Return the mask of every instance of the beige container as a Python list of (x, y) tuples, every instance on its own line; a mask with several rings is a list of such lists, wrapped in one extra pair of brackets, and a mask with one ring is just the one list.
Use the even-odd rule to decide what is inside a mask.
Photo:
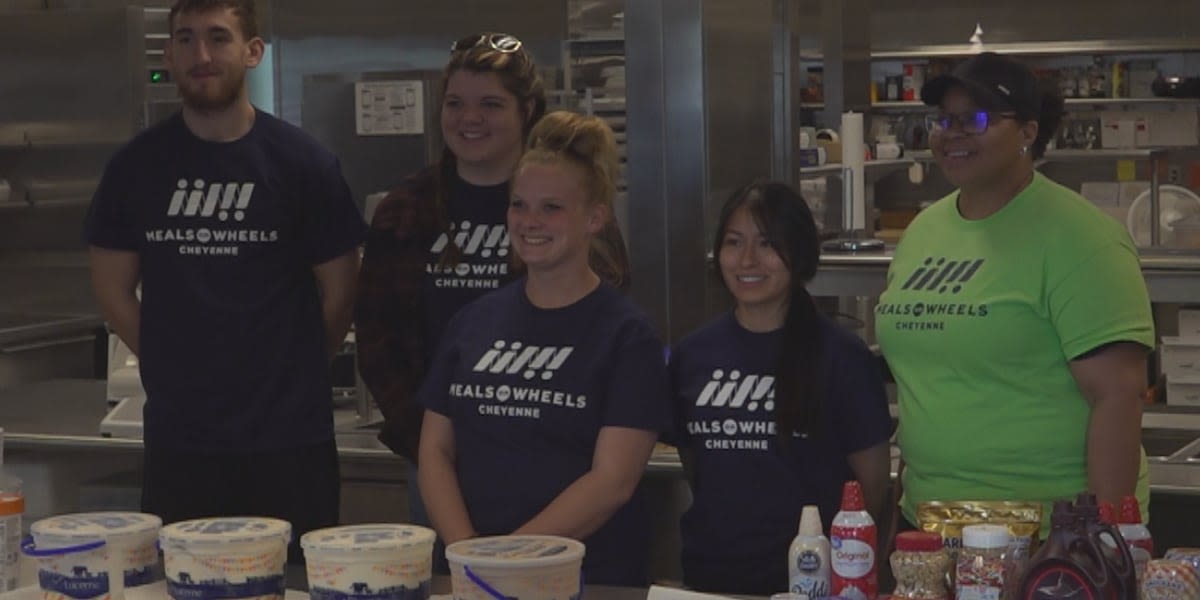
[(283, 520), (255, 517), (232, 517), (193, 520), (168, 525), (160, 532), (169, 597), (178, 600), (283, 600), (285, 591), (284, 573), (292, 525)]
[(581, 571), (585, 548), (581, 542), (563, 537), (530, 535), (488, 537), (465, 540), (452, 544), (445, 549), (451, 572), (452, 593), (455, 600), (494, 600), (496, 595), (523, 600), (574, 600), (581, 595)]
[(300, 539), (305, 556), (310, 595), (316, 598), (403, 598), (407, 600), (427, 600), (430, 596), (432, 576), (432, 554), (436, 533), (432, 530), (421, 526), (398, 524), (369, 524), (322, 529), (307, 533)]
[(35, 522), (31, 527), (32, 539), (23, 548), (24, 553), (37, 562), (39, 584), (46, 598), (62, 595), (71, 598), (123, 598), (126, 589), (151, 584), (160, 578), (156, 541), (161, 525), (161, 519), (154, 515), (126, 512), (98, 512), (55, 516)]

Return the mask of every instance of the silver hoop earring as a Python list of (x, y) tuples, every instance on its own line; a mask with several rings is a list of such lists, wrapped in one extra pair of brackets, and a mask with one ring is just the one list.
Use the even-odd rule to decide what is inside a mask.
[(1025, 145), (1026, 146), (1022, 146), (1020, 150), (1020, 154), (1021, 156), (1025, 156), (1028, 152), (1029, 150), (1029, 146)]

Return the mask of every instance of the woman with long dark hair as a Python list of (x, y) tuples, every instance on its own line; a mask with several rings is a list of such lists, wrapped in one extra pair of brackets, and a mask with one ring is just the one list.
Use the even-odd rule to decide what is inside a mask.
[(672, 350), (669, 367), (675, 412), (674, 435), (693, 491), (693, 504), (681, 519), (683, 582), (694, 589), (723, 593), (768, 594), (788, 588), (787, 554), (804, 504), (818, 505), (826, 530), (838, 508), (844, 481), (855, 479), (862, 484), (868, 507), (877, 516), (883, 504), (889, 475), (890, 418), (877, 360), (861, 340), (821, 314), (804, 286), (816, 273), (819, 256), (818, 233), (804, 198), (782, 183), (754, 183), (736, 191), (722, 209), (712, 250), (720, 279), (735, 299), (735, 308), (680, 341)]

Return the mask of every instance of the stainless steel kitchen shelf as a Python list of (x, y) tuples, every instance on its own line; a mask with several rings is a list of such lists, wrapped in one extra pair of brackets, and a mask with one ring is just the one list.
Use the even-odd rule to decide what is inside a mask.
[(623, 32), (611, 32), (613, 33), (591, 34), (583, 37), (568, 39), (564, 42), (569, 46), (569, 52), (572, 59), (604, 57), (624, 57), (625, 51), (625, 41), (623, 37)]
[[(1200, 52), (1200, 38), (1190, 37), (1172, 38), (1091, 40), (1028, 42), (987, 43), (981, 49), (1006, 54), (1032, 56), (1053, 56), (1075, 54), (1093, 55), (1132, 54), (1152, 54), (1174, 52)], [(979, 53), (980, 47), (969, 44), (921, 45), (873, 50), (870, 55), (873, 60), (914, 59), (936, 57), (951, 57), (968, 56)], [(821, 52), (815, 48), (800, 51), (801, 60), (822, 60)]]
[(1200, 432), (1200, 408), (1156, 405), (1146, 407), (1143, 414), (1142, 421), (1142, 428), (1174, 430), (1191, 430)]
[(1166, 155), (1167, 150), (1163, 148), (1134, 148), (1130, 149), (1103, 149), (1087, 150), (1059, 149), (1047, 151), (1044, 160), (1055, 162), (1071, 162), (1101, 160), (1141, 159), (1157, 159)]
[[(1131, 148), (1129, 149), (1110, 149), (1078, 150), (1074, 149), (1048, 150), (1042, 162), (1079, 162), (1109, 160), (1150, 160), (1162, 158), (1169, 152), (1167, 148)], [(930, 150), (913, 150), (906, 152), (903, 158), (865, 162), (868, 168), (906, 166), (914, 162), (930, 162), (934, 159)], [(839, 163), (828, 163), (817, 167), (805, 167), (800, 170), (801, 175), (840, 174), (843, 166)]]
[[(1186, 98), (1167, 98), (1154, 97), (1150, 98), (1067, 98), (1063, 100), (1067, 106), (1090, 106), (1109, 107), (1132, 106), (1170, 106), (1200, 108), (1200, 99)], [(871, 104), (871, 109), (887, 112), (920, 112), (932, 110), (932, 108), (919, 101), (879, 101)], [(802, 103), (800, 108), (815, 110), (823, 109), (824, 105), (819, 103)]]
[[(1049, 149), (1042, 161), (1047, 162), (1080, 162), (1106, 160), (1152, 160), (1164, 157), (1168, 152), (1168, 148), (1130, 148), (1126, 149), (1096, 149), (1092, 150), (1072, 149)], [(933, 160), (931, 151), (927, 150), (907, 151), (902, 159), (911, 162), (928, 162)]]
[[(903, 159), (875, 160), (864, 162), (866, 169), (865, 174), (867, 185), (872, 184), (880, 178), (895, 171), (909, 167), (915, 161), (901, 158)], [(827, 176), (841, 176), (845, 165), (838, 163), (830, 163), (814, 167), (805, 167), (800, 169), (800, 179), (809, 179)]]

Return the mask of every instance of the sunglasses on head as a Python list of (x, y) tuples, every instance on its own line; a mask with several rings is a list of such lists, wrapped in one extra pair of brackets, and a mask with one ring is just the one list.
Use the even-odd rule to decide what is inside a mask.
[(518, 52), (523, 46), (522, 41), (512, 35), (499, 33), (482, 33), (462, 38), (451, 45), (451, 52), (459, 52), (485, 45), (496, 51), (507, 54)]

